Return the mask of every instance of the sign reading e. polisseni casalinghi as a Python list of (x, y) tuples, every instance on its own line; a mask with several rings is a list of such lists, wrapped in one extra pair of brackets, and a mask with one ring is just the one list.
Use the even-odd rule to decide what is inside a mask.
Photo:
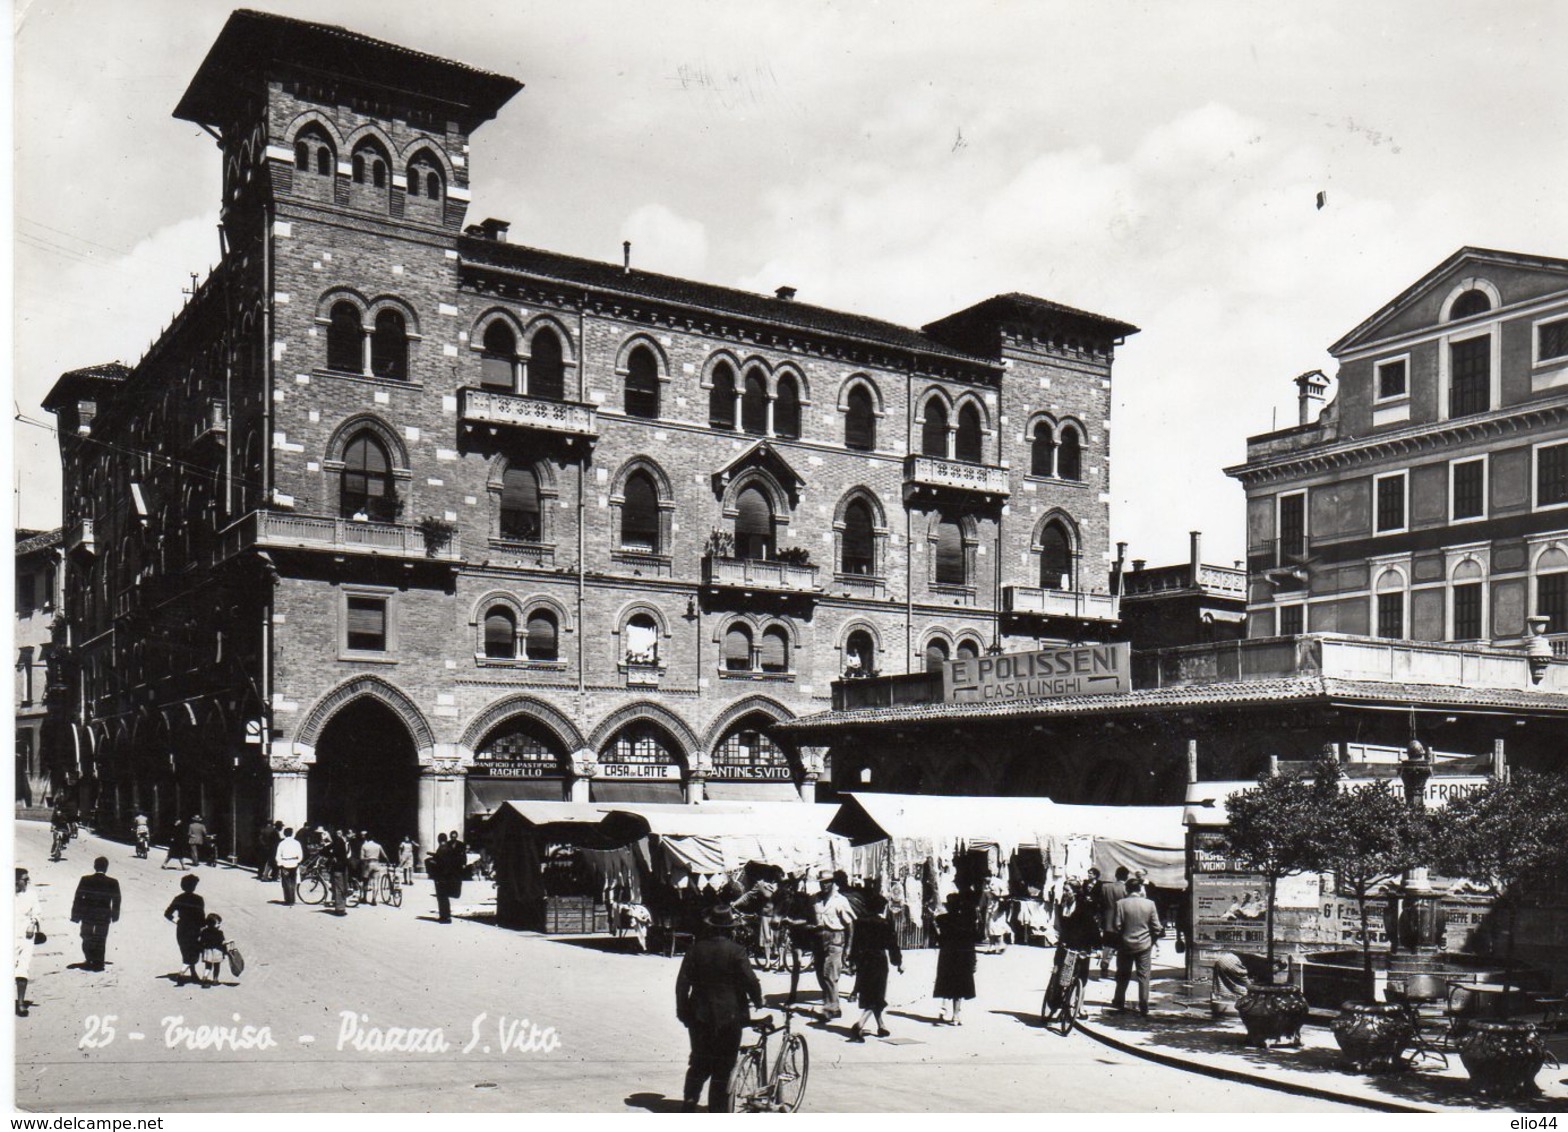
[(983, 656), (946, 661), (943, 666), (943, 702), (1000, 702), (1130, 692), (1130, 644), (1124, 643), (1049, 648), (1030, 652)]

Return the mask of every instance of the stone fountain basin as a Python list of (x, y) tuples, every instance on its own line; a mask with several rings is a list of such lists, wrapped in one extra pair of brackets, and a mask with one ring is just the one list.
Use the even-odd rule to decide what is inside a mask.
[[(1544, 973), (1517, 963), (1510, 969), (1508, 964), (1496, 958), (1451, 952), (1424, 954), (1403, 952), (1391, 955), (1386, 952), (1373, 952), (1372, 960), (1380, 992), (1387, 978), (1406, 979), (1416, 975), (1434, 975), (1435, 983), (1427, 997), (1437, 1002), (1445, 997), (1447, 980), (1488, 983), (1510, 982), (1526, 989), (1545, 989)], [(1358, 948), (1307, 953), (1301, 957), (1302, 989), (1310, 1006), (1316, 1009), (1338, 1010), (1344, 1002), (1366, 999), (1362, 984), (1362, 953)]]

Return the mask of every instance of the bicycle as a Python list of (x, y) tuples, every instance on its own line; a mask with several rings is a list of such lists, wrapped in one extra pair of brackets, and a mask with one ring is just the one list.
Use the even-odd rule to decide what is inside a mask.
[(402, 902), (402, 886), (399, 879), (389, 870), (382, 873), (375, 882), (375, 894), (377, 902), (393, 907), (400, 907)]
[(69, 839), (68, 831), (59, 827), (55, 827), (52, 832), (52, 840), (49, 860), (56, 863), (62, 859), (64, 849)]
[[(332, 890), (331, 871), (323, 863), (311, 862), (302, 866), (297, 887), (298, 900), (308, 905), (320, 905), (330, 899)], [(359, 885), (350, 877), (347, 883), (345, 907), (356, 907), (359, 902)]]
[[(787, 1005), (783, 1010), (783, 1023), (780, 1027), (769, 1015), (749, 1022), (747, 1027), (758, 1032), (758, 1041), (742, 1048), (729, 1083), (729, 1112), (797, 1112), (800, 1108), (805, 1094), (809, 1068), (809, 1051), (803, 1036), (793, 1031), (792, 1024), (797, 1008)], [(767, 1052), (770, 1036), (780, 1034), (778, 1052), (770, 1067)]]
[[(1091, 953), (1084, 950), (1063, 948), (1058, 951), (1059, 961), (1054, 968), (1042, 1002), (1041, 1020), (1046, 1027), (1064, 1037), (1071, 1032), (1081, 1009)], [(1065, 974), (1068, 981), (1064, 989), (1062, 981)]]

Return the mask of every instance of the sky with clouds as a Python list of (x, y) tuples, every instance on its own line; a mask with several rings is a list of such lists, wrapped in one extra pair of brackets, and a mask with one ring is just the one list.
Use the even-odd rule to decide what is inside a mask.
[[(472, 219), (508, 218), (513, 241), (613, 261), (630, 238), (637, 266), (764, 292), (793, 284), (802, 299), (919, 326), (998, 292), (1027, 291), (1140, 325), (1115, 360), (1112, 535), (1155, 563), (1185, 559), (1188, 529), (1203, 529), (1210, 562), (1243, 555), (1242, 491), (1219, 470), (1243, 458), (1245, 436), (1295, 422), (1293, 375), (1332, 365), (1324, 347), (1463, 244), (1568, 257), (1568, 89), (1560, 46), (1568, 37), (1568, 3), (1317, 3), (1313, 4), (758, 0), (742, 4), (689, 0), (447, 0), (253, 0), (265, 11), (328, 22), (520, 78), (527, 86), (474, 140)], [(15, 0), (15, 399), (25, 415), (50, 421), (36, 406), (61, 371), (114, 358), (133, 364), (182, 301), (180, 291), (217, 259), (218, 158), (211, 137), (169, 115), (227, 16), (228, 5), (192, 0)], [(21, 525), (58, 523), (58, 470), (51, 433), (15, 426)]]

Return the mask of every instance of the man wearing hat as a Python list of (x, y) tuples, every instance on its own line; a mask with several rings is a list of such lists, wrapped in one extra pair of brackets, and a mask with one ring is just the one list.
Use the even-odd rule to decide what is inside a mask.
[(856, 917), (855, 908), (838, 888), (833, 870), (823, 868), (818, 873), (819, 893), (814, 902), (815, 917), (818, 930), (815, 957), (817, 977), (823, 993), (822, 1018), (838, 1018), (842, 1013), (839, 998), (839, 979), (852, 925)]
[(688, 949), (677, 977), (677, 1017), (688, 1030), (691, 1052), (684, 1087), (684, 1111), (695, 1111), (705, 1082), (709, 1082), (709, 1112), (729, 1111), (729, 1083), (741, 1043), (742, 1030), (750, 1015), (747, 1002), (762, 1009), (763, 1001), (759, 983), (743, 947), (731, 937), (740, 920), (728, 905), (719, 905), (704, 917), (705, 932)]

